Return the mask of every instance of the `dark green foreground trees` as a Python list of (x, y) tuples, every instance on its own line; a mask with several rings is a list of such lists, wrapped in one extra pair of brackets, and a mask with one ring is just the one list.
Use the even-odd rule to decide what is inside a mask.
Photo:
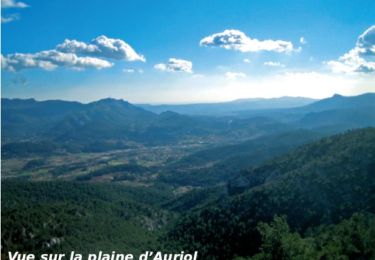
[[(161, 229), (168, 220), (168, 214), (147, 203), (143, 190), (123, 189), (121, 186), (52, 181), (54, 182), (2, 181), (2, 241), (2, 253), (13, 251), (39, 253), (68, 253), (72, 251), (83, 253), (95, 253), (101, 250), (109, 252), (113, 250), (135, 254), (158, 248), (157, 238)], [(152, 196), (154, 204), (160, 198), (156, 193), (148, 191), (146, 196)]]
[(258, 229), (262, 237), (262, 243), (260, 247), (260, 253), (256, 254), (252, 259), (260, 260), (279, 259), (370, 259), (374, 259), (375, 255), (375, 215), (369, 214), (356, 213), (349, 219), (343, 221), (336, 225), (324, 225), (309, 232), (303, 239), (300, 234), (296, 232), (292, 232), (285, 218), (276, 216), (270, 224), (262, 223), (258, 224)]

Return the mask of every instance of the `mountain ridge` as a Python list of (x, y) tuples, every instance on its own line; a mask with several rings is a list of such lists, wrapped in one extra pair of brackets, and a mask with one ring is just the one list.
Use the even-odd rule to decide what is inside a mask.
[(206, 142), (236, 142), (261, 136), (280, 131), (302, 128), (333, 133), (344, 130), (358, 127), (375, 126), (375, 116), (370, 112), (375, 110), (375, 93), (370, 93), (357, 96), (343, 97), (338, 95), (309, 104), (305, 106), (293, 108), (248, 110), (238, 114), (217, 116), (200, 116), (188, 115), (169, 111), (159, 114), (152, 112), (121, 99), (108, 98), (85, 104), (77, 102), (56, 100), (44, 101), (37, 101), (33, 99), (2, 99), (2, 123), (3, 143), (26, 140), (30, 141), (47, 140), (61, 142), (91, 142), (102, 141), (114, 143), (119, 142), (135, 142), (145, 144), (155, 144), (180, 143), (188, 140), (193, 143)]

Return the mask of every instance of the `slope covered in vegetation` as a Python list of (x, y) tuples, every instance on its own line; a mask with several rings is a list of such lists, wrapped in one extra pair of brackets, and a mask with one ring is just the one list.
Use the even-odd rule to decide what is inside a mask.
[[(366, 212), (375, 213), (375, 129), (370, 128), (350, 132), (323, 139), (319, 141), (304, 146), (284, 156), (272, 160), (256, 168), (245, 171), (228, 184), (228, 191), (230, 195), (225, 199), (220, 200), (208, 207), (195, 212), (179, 221), (169, 233), (170, 240), (174, 246), (180, 246), (184, 248), (197, 249), (208, 259), (230, 259), (236, 255), (245, 256), (251, 256), (259, 252), (262, 240), (257, 228), (260, 222), (271, 222), (275, 215), (286, 215), (292, 231), (303, 235), (309, 230), (323, 225), (336, 224), (358, 212)], [(375, 238), (373, 233), (369, 239)]]
[(53, 252), (67, 252), (74, 251), (84, 253), (117, 250), (126, 251), (135, 254), (157, 248), (157, 238), (161, 229), (169, 222), (169, 213), (149, 204), (156, 204), (166, 198), (152, 190), (123, 188), (119, 186), (95, 184), (87, 184), (68, 182), (40, 182), (10, 181), (2, 181), (2, 252), (14, 251), (40, 253)]

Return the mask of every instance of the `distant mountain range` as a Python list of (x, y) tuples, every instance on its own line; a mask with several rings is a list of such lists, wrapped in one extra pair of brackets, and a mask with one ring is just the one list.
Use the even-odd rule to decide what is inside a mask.
[[(157, 114), (122, 100), (112, 99), (104, 99), (87, 104), (59, 100), (39, 101), (32, 99), (2, 99), (2, 143), (25, 141), (48, 141), (60, 143), (89, 144), (100, 143), (114, 149), (133, 142), (151, 145), (158, 144), (188, 142), (192, 143), (197, 142), (237, 142), (265, 135), (302, 128), (318, 131), (324, 131), (334, 133), (342, 130), (375, 125), (375, 93), (369, 93), (358, 96), (346, 97), (338, 95), (311, 103), (314, 100), (297, 98), (285, 98), (265, 100), (241, 100), (223, 104), (201, 105), (200, 110), (207, 106), (207, 110), (229, 111), (233, 115), (213, 116), (203, 116), (185, 115), (174, 112), (168, 111)], [(293, 108), (271, 108), (275, 107), (296, 105), (307, 103), (307, 105)], [(242, 110), (238, 112), (231, 112), (235, 107), (250, 110)], [(191, 105), (191, 110), (196, 105)]]
[(258, 98), (240, 99), (228, 102), (210, 103), (185, 104), (183, 105), (160, 105), (138, 104), (138, 106), (155, 113), (160, 113), (168, 111), (172, 111), (178, 113), (192, 115), (231, 115), (235, 112), (247, 110), (272, 109), (289, 108), (304, 106), (312, 103), (318, 100), (308, 98), (300, 97), (282, 97), (278, 98)]

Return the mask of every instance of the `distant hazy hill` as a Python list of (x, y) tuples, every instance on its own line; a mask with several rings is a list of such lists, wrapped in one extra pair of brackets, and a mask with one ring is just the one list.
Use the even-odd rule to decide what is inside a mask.
[[(252, 107), (251, 110), (243, 110), (231, 116), (200, 116), (184, 115), (169, 111), (158, 114), (151, 112), (122, 100), (110, 99), (105, 99), (87, 104), (57, 100), (43, 101), (12, 99), (2, 99), (2, 139), (3, 143), (26, 141), (31, 142), (48, 141), (69, 144), (69, 149), (78, 145), (93, 147), (95, 151), (115, 149), (123, 147), (125, 143), (132, 142), (147, 144), (161, 144), (174, 143), (188, 140), (196, 143), (209, 140), (217, 143), (229, 141), (234, 142), (290, 130), (298, 128), (305, 128), (329, 133), (333, 133), (347, 129), (370, 126), (375, 126), (375, 94), (364, 94), (364, 95), (349, 97), (335, 96), (312, 103), (312, 100), (296, 98), (286, 98), (263, 100), (240, 100), (228, 103), (216, 104), (203, 105), (207, 111), (224, 111), (229, 112), (236, 108)], [(311, 103), (308, 105), (294, 108), (264, 109), (265, 106), (269, 108), (273, 107), (288, 106), (294, 104)]]
[[(228, 184), (229, 196), (197, 212), (193, 212), (177, 224), (170, 234), (170, 239), (185, 248), (198, 250), (205, 259), (232, 259), (234, 255), (248, 256), (257, 253), (261, 242), (257, 226), (259, 222), (270, 222), (275, 215), (286, 216), (293, 232), (297, 231), (301, 234), (313, 228), (323, 224), (336, 224), (345, 219), (349, 219), (355, 212), (366, 212), (375, 213), (375, 128), (368, 128), (337, 135), (304, 146), (284, 156), (272, 160), (259, 167), (247, 170)], [(362, 238), (351, 236), (348, 244), (358, 245)], [(345, 247), (341, 249), (327, 248), (335, 254), (335, 250), (344, 253)], [(358, 246), (357, 256), (367, 255)], [(292, 248), (296, 241), (289, 241), (287, 247)], [(369, 239), (366, 243), (370, 243), (374, 236), (362, 239)], [(314, 250), (323, 250), (317, 246)], [(277, 239), (277, 235), (272, 238)]]
[(293, 108), (275, 109), (246, 110), (236, 112), (235, 115), (241, 118), (249, 118), (257, 116), (262, 116), (275, 119), (283, 123), (290, 124), (296, 127), (301, 128), (312, 129), (326, 132), (333, 133), (348, 129), (370, 126), (375, 126), (375, 120), (374, 116), (375, 106), (375, 93), (368, 93), (356, 96), (347, 96), (335, 95), (329, 98), (323, 99), (305, 106)]
[(304, 111), (314, 112), (318, 112), (327, 110), (338, 109), (344, 109), (362, 107), (375, 107), (374, 98), (375, 100), (375, 93), (367, 93), (362, 95), (354, 96), (344, 96), (336, 94), (332, 97), (320, 100), (304, 107)]
[(134, 132), (142, 131), (149, 123), (157, 117), (157, 115), (143, 109), (135, 106), (123, 100), (109, 99), (104, 99), (84, 105), (80, 110), (66, 116), (49, 130), (49, 135), (56, 137), (63, 140), (74, 139), (99, 139), (128, 138)]
[(83, 104), (76, 102), (63, 101), (59, 100), (39, 101), (32, 99), (13, 99), (1, 98), (2, 105), (1, 109), (2, 123), (2, 141), (14, 138), (30, 138), (42, 133), (49, 127), (63, 118), (70, 113), (77, 112), (84, 108)]
[(255, 98), (243, 99), (235, 100), (230, 102), (210, 103), (187, 104), (185, 105), (157, 105), (139, 104), (139, 106), (155, 113), (160, 113), (168, 111), (176, 112), (181, 114), (198, 115), (230, 115), (234, 112), (246, 110), (272, 109), (287, 108), (298, 107), (306, 105), (312, 103), (317, 100), (308, 98), (298, 97), (281, 97), (279, 98), (272, 98), (268, 99), (262, 98)]
[[(167, 112), (156, 114), (122, 100), (110, 99), (105, 99), (87, 104), (81, 104), (76, 102), (21, 100), (2, 99), (3, 110), (2, 133), (3, 144), (7, 144), (3, 152), (11, 151), (10, 155), (23, 149), (23, 145), (30, 154), (32, 147), (38, 147), (38, 154), (41, 148), (50, 147), (46, 153), (50, 153), (53, 147), (72, 150), (93, 150), (98, 151), (122, 148), (126, 143), (133, 142), (145, 144), (164, 144), (186, 140), (197, 143), (201, 140), (206, 142), (205, 138), (209, 138), (217, 141), (222, 140), (237, 140), (249, 138), (260, 134), (287, 129), (287, 127), (273, 119), (259, 117), (251, 119), (238, 119), (231, 117), (196, 117), (184, 115), (173, 112)], [(22, 141), (26, 143), (16, 145), (11, 143)], [(36, 143), (44, 141), (42, 147)], [(46, 141), (60, 144), (47, 144)]]

